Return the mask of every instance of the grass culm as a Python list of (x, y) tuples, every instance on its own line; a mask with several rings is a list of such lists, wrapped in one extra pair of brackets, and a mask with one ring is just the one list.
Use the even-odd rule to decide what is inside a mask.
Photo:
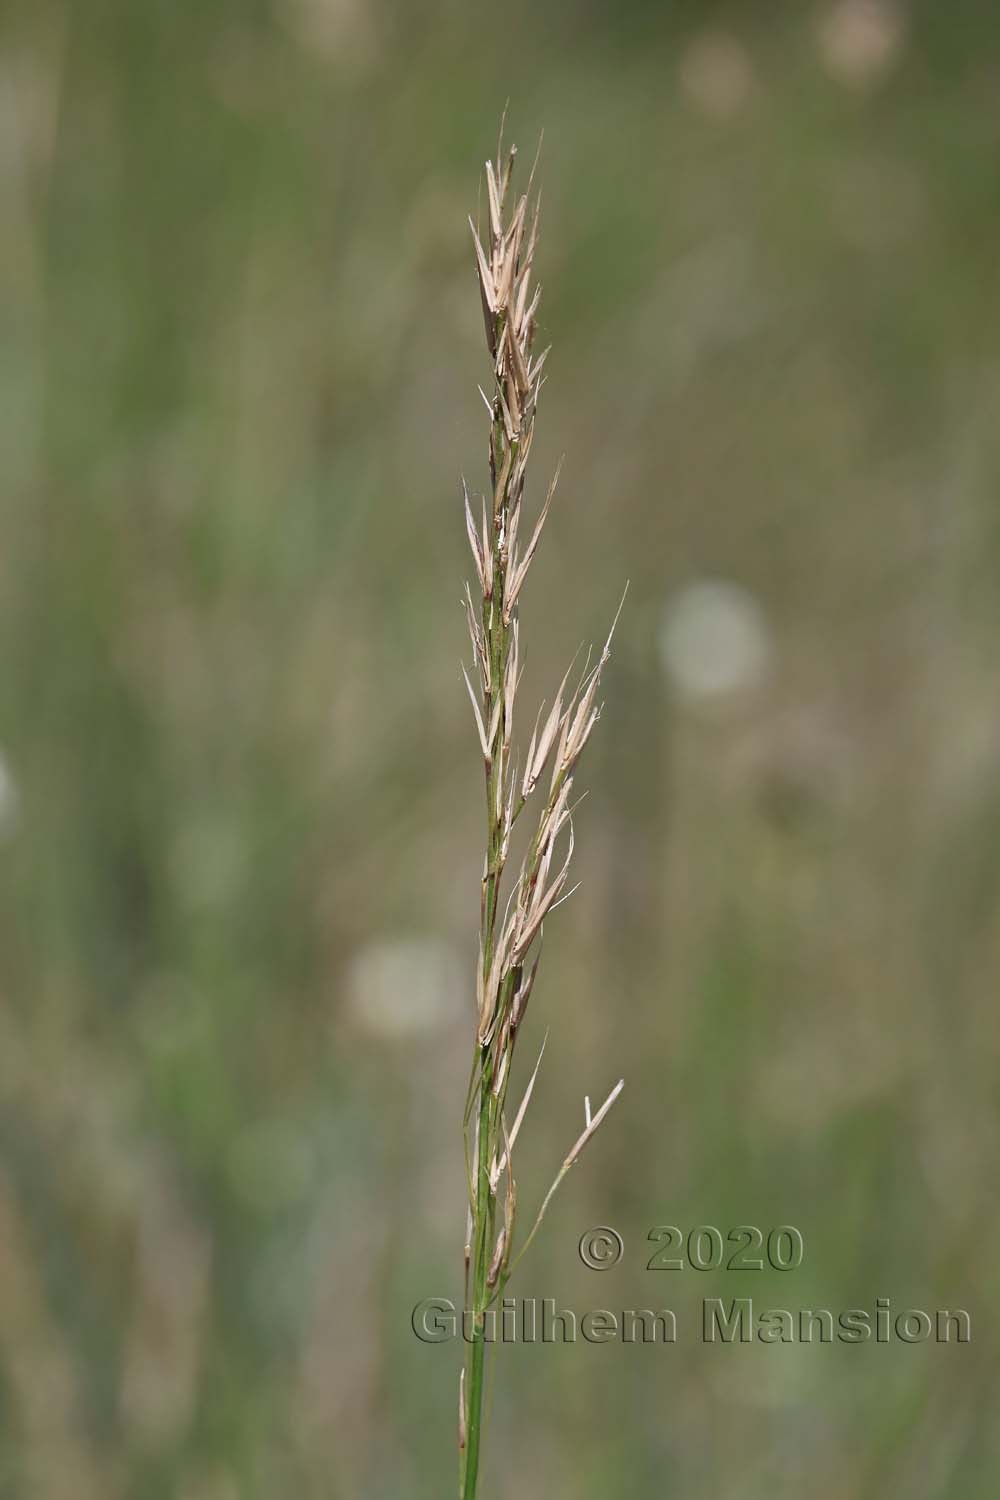
[[(485, 1319), (535, 1235), (556, 1190), (602, 1122), (623, 1088), (621, 1080), (594, 1113), (586, 1103), (584, 1129), (566, 1156), (527, 1233), (516, 1243), (517, 1197), (513, 1156), (541, 1061), (544, 1044), (516, 1111), (508, 1118), (507, 1093), (516, 1042), (536, 980), (544, 920), (568, 894), (573, 845), (574, 779), (580, 757), (601, 713), (600, 684), (610, 649), (611, 635), (594, 663), (589, 657), (572, 687), (568, 670), (550, 706), (539, 708), (523, 762), (511, 751), (520, 672), (518, 601), (541, 536), (559, 476), (554, 476), (533, 525), (524, 521), (525, 482), (548, 349), (535, 353), (539, 289), (531, 276), (538, 239), (538, 200), (533, 191), (534, 168), (523, 195), (512, 194), (516, 149), (503, 152), (502, 133), (495, 161), (486, 162), (487, 222), (481, 234), (470, 219), (492, 377), (490, 388), (482, 392), (489, 419), (489, 490), (473, 498), (464, 484), (465, 520), (475, 568), (475, 590), (467, 584), (465, 602), (474, 659), (472, 676), (465, 674), (484, 763), (486, 803), (486, 848), (482, 879), (477, 989), (477, 1025), (464, 1122), (469, 1204), (465, 1245), (465, 1301), (472, 1328), (459, 1388), (460, 1498), (474, 1500), (479, 1480), (483, 1423)], [(530, 806), (535, 827), (513, 880), (504, 882), (514, 824)]]

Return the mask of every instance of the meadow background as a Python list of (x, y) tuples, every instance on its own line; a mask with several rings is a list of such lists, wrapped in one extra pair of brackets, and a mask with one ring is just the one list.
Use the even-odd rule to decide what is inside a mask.
[[(997, 1494), (1000, 877), (1000, 154), (1000, 18), (991, 0), (482, 4), (477, 0), (8, 0), (0, 58), (0, 1497), (4, 1500), (430, 1500), (453, 1492), (458, 1348), (418, 1344), (408, 1318), (419, 1297), (461, 1295), (461, 1100), (467, 1078), (483, 817), (479, 754), (457, 663), (467, 651), (459, 594), (468, 569), (458, 475), (485, 482), (482, 325), (465, 221), (507, 97), (513, 135), (529, 160), (543, 126), (543, 326), (554, 345), (535, 445), (536, 495), (564, 450), (563, 484), (524, 598), (525, 705), (551, 689), (580, 641), (599, 637), (631, 579), (577, 828), (580, 891), (551, 923), (521, 1062), (552, 1027), (520, 1166), (525, 1214), (582, 1126), (582, 1099), (627, 1078), (623, 1099), (562, 1192), (512, 1290), (577, 1307), (673, 1306), (682, 1328), (676, 1347), (513, 1348), (500, 1355), (483, 1496), (984, 1500)], [(739, 1295), (784, 1306), (968, 1307), (972, 1345), (705, 1348), (696, 1332), (700, 1297)], [(798, 1225), (804, 1266), (785, 1274), (646, 1272), (651, 1226)], [(580, 1264), (575, 1243), (592, 1224), (616, 1225), (627, 1253), (603, 1276)]]

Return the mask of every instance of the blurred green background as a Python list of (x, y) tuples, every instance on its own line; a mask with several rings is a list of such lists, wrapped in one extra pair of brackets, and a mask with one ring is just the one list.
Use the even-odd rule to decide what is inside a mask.
[[(675, 1347), (508, 1348), (499, 1357), (483, 1497), (994, 1497), (1000, 1480), (996, 1331), (1000, 928), (1000, 296), (1000, 20), (993, 0), (741, 4), (351, 0), (8, 0), (0, 65), (0, 441), (0, 1497), (4, 1500), (430, 1499), (454, 1492), (458, 1346), (419, 1344), (408, 1320), (418, 1298), (461, 1295), (461, 1106), (469, 1058), (482, 825), (480, 762), (457, 662), (467, 651), (459, 592), (469, 570), (458, 481), (485, 482), (482, 328), (466, 220), (505, 99), (524, 157), (543, 131), (542, 325), (554, 344), (534, 455), (536, 494), (565, 449), (564, 481), (524, 598), (525, 718), (582, 641), (600, 636), (631, 579), (577, 826), (580, 891), (552, 922), (519, 1067), (553, 1029), (520, 1152), (525, 1216), (582, 1126), (582, 1102), (626, 1076), (623, 1098), (561, 1195), (511, 1290), (576, 1308), (673, 1306), (682, 1329)], [(970, 1346), (706, 1347), (697, 1335), (700, 1298), (750, 1295), (766, 1306), (968, 1308)], [(646, 1272), (650, 1227), (798, 1225), (805, 1263), (791, 1273)], [(605, 1222), (625, 1237), (622, 1264), (601, 1276), (578, 1261), (580, 1233)]]

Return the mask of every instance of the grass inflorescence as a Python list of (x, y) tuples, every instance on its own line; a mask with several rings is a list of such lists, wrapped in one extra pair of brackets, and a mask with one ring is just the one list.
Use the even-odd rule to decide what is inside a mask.
[[(524, 520), (525, 482), (548, 350), (535, 351), (540, 288), (533, 279), (540, 205), (533, 191), (534, 168), (523, 195), (511, 192), (517, 150), (502, 151), (502, 133), (495, 161), (486, 161), (487, 227), (482, 235), (470, 218), (488, 351), (492, 364), (492, 389), (481, 391), (489, 416), (490, 492), (474, 500), (463, 485), (466, 527), (475, 567), (476, 589), (466, 586), (465, 605), (474, 658), (473, 675), (465, 674), (484, 763), (487, 824), (477, 971), (477, 1030), (464, 1122), (469, 1203), (465, 1249), (465, 1294), (473, 1330), (459, 1389), (460, 1497), (471, 1500), (477, 1491), (482, 1433), (486, 1311), (502, 1294), (515, 1265), (533, 1239), (553, 1195), (621, 1093), (621, 1080), (595, 1113), (586, 1102), (584, 1128), (566, 1156), (525, 1237), (516, 1244), (517, 1197), (513, 1155), (541, 1062), (544, 1043), (517, 1109), (508, 1121), (507, 1094), (515, 1047), (537, 976), (544, 919), (568, 895), (573, 846), (574, 778), (581, 755), (601, 713), (600, 684), (610, 650), (611, 635), (595, 662), (587, 661), (571, 688), (568, 670), (550, 706), (539, 708), (522, 764), (511, 750), (520, 674), (518, 600), (537, 549), (559, 477), (557, 469), (533, 525)], [(534, 827), (513, 881), (504, 883), (514, 826), (530, 806)]]

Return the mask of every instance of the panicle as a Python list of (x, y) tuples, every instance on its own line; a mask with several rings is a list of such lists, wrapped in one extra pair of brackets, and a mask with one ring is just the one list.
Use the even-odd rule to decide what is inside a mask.
[[(515, 198), (511, 191), (516, 152), (498, 149), (496, 159), (486, 163), (485, 223), (469, 223), (493, 380), (480, 392), (488, 412), (489, 486), (475, 500), (462, 480), (464, 523), (474, 571), (463, 600), (474, 665), (471, 675), (463, 668), (485, 771), (487, 820), (476, 987), (476, 1049), (466, 1108), (469, 1199), (465, 1247), (466, 1285), (472, 1288), (477, 1316), (502, 1290), (512, 1270), (516, 1199), (513, 1156), (545, 1053), (544, 1041), (509, 1129), (506, 1109), (515, 1049), (536, 979), (546, 917), (577, 888), (568, 884), (574, 851), (574, 779), (581, 756), (601, 714), (600, 690), (615, 624), (595, 664), (588, 657), (575, 689), (569, 689), (571, 662), (549, 706), (539, 706), (522, 766), (515, 746), (514, 723), (522, 671), (520, 600), (560, 480), (561, 460), (534, 519), (525, 519), (527, 470), (549, 349), (534, 351), (541, 291), (533, 275), (539, 228), (539, 198), (533, 194), (534, 167), (525, 193)], [(586, 1100), (584, 1128), (562, 1165), (515, 1260), (529, 1245), (556, 1190), (622, 1091), (620, 1082), (594, 1114)], [(513, 826), (536, 792), (534, 827), (514, 879), (504, 880)], [(467, 1399), (464, 1375), (459, 1392), (459, 1444), (463, 1451), (479, 1419), (480, 1386), (473, 1382)], [(500, 1180), (506, 1175), (506, 1195), (498, 1233)]]

